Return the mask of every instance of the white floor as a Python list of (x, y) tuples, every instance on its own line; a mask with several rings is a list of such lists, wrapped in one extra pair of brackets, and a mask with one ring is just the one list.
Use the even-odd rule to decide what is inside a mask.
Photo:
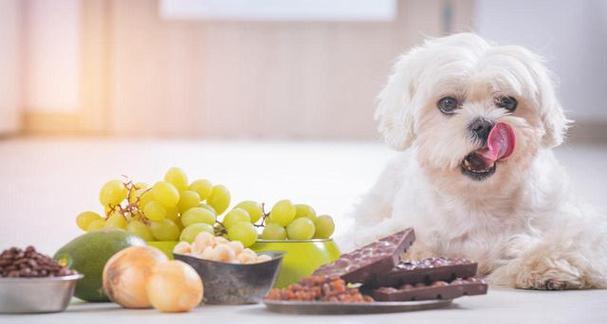
[[(101, 211), (97, 198), (99, 188), (106, 180), (127, 175), (139, 181), (152, 182), (162, 177), (165, 170), (171, 166), (180, 166), (193, 178), (203, 177), (230, 187), (235, 201), (253, 199), (270, 203), (283, 198), (311, 204), (321, 213), (327, 213), (336, 217), (338, 232), (346, 221), (342, 216), (350, 207), (353, 201), (371, 185), (388, 158), (395, 153), (379, 144), (370, 143), (298, 142), (207, 142), (191, 141), (15, 139), (0, 141), (0, 248), (30, 244), (49, 254), (80, 233), (73, 220), (78, 212), (88, 209)], [(489, 319), (493, 322), (508, 322), (515, 319), (519, 322), (538, 322), (543, 319), (548, 322), (600, 322), (607, 323), (607, 291), (557, 292), (532, 292), (507, 290), (494, 292), (488, 297), (462, 299), (458, 308), (442, 311), (421, 312), (403, 317), (391, 315), (385, 319), (431, 318), (447, 320)], [(556, 153), (569, 170), (573, 185), (580, 197), (606, 210), (605, 187), (607, 180), (607, 146), (589, 146), (578, 145), (560, 147)], [(209, 308), (208, 312), (218, 321), (226, 310), (253, 321), (257, 315), (266, 313), (256, 308)], [(81, 314), (90, 314), (87, 305), (74, 308)], [(29, 319), (44, 321), (55, 318), (43, 316)], [(74, 316), (74, 321), (82, 318), (66, 313), (60, 316)], [(284, 322), (285, 316), (274, 316), (280, 319)], [(194, 314), (206, 312), (203, 308)], [(122, 314), (127, 318), (131, 312)], [(183, 320), (193, 315), (184, 315)], [(1, 322), (9, 317), (0, 317)], [(368, 320), (374, 317), (359, 317)]]
[(0, 323), (79, 324), (83, 323), (92, 324), (120, 323), (171, 324), (199, 323), (212, 324), (218, 323), (275, 324), (312, 324), (331, 323), (348, 324), (429, 323), (470, 324), (474, 323), (509, 324), (530, 324), (534, 323), (549, 324), (574, 324), (607, 323), (607, 312), (605, 308), (607, 294), (603, 291), (578, 291), (548, 292), (493, 289), (486, 296), (464, 297), (456, 300), (450, 307), (442, 309), (389, 314), (365, 315), (334, 315), (330, 316), (277, 314), (267, 311), (263, 305), (229, 306), (201, 306), (191, 313), (173, 314), (162, 314), (155, 310), (125, 310), (114, 304), (105, 303), (99, 304), (83, 304), (71, 305), (66, 312), (57, 314), (35, 315), (16, 315), (0, 316)]

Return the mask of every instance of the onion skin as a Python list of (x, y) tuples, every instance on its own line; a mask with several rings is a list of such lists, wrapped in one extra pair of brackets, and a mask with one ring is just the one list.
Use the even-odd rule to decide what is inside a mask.
[(110, 299), (125, 308), (149, 308), (152, 306), (147, 296), (146, 285), (152, 273), (152, 269), (158, 264), (168, 260), (165, 254), (153, 247), (141, 246), (143, 247), (130, 247), (120, 251), (112, 256), (105, 265), (103, 272), (103, 289)]
[(163, 312), (186, 312), (190, 311), (201, 303), (203, 296), (203, 283), (200, 277), (192, 267), (180, 261), (174, 260), (157, 264), (153, 270), (146, 287), (149, 300), (154, 307)]

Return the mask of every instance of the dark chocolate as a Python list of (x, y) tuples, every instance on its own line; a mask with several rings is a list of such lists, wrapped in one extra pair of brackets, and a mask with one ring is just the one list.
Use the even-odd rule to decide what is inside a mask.
[(429, 284), (433, 282), (442, 281), (450, 282), (458, 278), (464, 278), (473, 277), (476, 275), (478, 264), (465, 258), (430, 257), (422, 260), (402, 261), (393, 269), (384, 275), (377, 276), (374, 282), (369, 284), (376, 287), (385, 286), (400, 286), (406, 284), (413, 284), (422, 283)]
[(438, 281), (429, 285), (421, 283), (415, 284), (406, 284), (397, 288), (389, 287), (383, 287), (373, 290), (372, 297), (377, 301), (411, 301), (443, 299), (452, 299), (464, 296), (481, 295), (487, 293), (488, 286), (482, 279), (474, 278), (463, 279), (459, 278), (451, 282)]
[(384, 274), (392, 270), (398, 263), (400, 259), (400, 255), (408, 248), (409, 248), (415, 239), (415, 234), (412, 228), (410, 228), (381, 239), (351, 252), (344, 254), (335, 262), (322, 266), (314, 272), (314, 275), (338, 276), (347, 282), (354, 283), (366, 283), (376, 280), (376, 277)]

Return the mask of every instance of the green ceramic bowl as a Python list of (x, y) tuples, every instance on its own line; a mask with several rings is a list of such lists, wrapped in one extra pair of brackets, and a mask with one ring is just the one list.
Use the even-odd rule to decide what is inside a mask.
[(319, 266), (336, 260), (341, 256), (338, 247), (332, 239), (314, 239), (301, 241), (295, 240), (259, 240), (250, 248), (256, 252), (267, 251), (280, 251), (285, 253), (278, 277), (274, 286), (281, 288), (298, 281), (303, 277), (311, 275)]
[[(310, 275), (321, 265), (337, 260), (340, 256), (340, 252), (335, 242), (331, 239), (315, 239), (311, 240), (259, 240), (250, 248), (256, 252), (269, 251), (280, 251), (285, 253), (278, 277), (274, 286), (279, 288), (287, 286), (298, 281), (302, 278)], [(148, 241), (147, 244), (159, 249), (171, 259), (173, 259), (172, 251), (178, 242), (176, 241)]]

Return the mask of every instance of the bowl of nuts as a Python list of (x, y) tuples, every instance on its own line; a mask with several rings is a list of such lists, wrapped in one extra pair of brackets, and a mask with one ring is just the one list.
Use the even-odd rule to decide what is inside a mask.
[(180, 242), (173, 251), (174, 258), (188, 264), (194, 268), (203, 281), (205, 304), (248, 304), (259, 303), (272, 287), (277, 277), (279, 268), (283, 258), (283, 253), (271, 251), (258, 253), (246, 248), (239, 241), (228, 241), (221, 237), (215, 237), (208, 233), (202, 232), (196, 238), (192, 244), (185, 242)]
[(38, 252), (30, 246), (25, 249), (11, 248), (4, 251), (0, 254), (0, 313), (39, 313), (60, 312), (66, 309), (73, 295), (76, 282), (84, 276), (77, 273), (58, 263), (49, 257)]

